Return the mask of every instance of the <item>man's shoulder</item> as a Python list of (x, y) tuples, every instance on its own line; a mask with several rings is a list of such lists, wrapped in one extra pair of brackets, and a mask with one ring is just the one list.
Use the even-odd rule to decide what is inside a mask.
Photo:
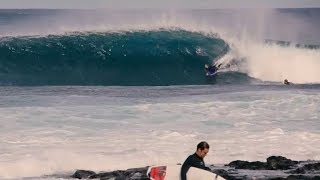
[(194, 154), (189, 155), (186, 159), (186, 161), (190, 161), (194, 159)]
[(194, 158), (195, 157), (195, 153), (190, 155), (189, 154), (188, 158)]
[(194, 152), (194, 154), (189, 155), (188, 159), (191, 160), (198, 160), (197, 156)]

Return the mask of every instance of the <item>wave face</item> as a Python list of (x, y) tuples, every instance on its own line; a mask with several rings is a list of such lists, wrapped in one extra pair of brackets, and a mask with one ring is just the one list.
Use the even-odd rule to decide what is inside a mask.
[(158, 31), (146, 31), (106, 33), (74, 33), (63, 35), (51, 35), (43, 37), (18, 37), (2, 38), (0, 45), (0, 83), (3, 85), (116, 85), (139, 85), (182, 85), (216, 83), (211, 80), (205, 79), (203, 67), (205, 63), (209, 63), (214, 59), (224, 54), (228, 51), (228, 46), (222, 39), (206, 36), (199, 33), (193, 33), (181, 30), (172, 31), (160, 30)]
[[(160, 10), (93, 10), (0, 10), (0, 85), (98, 85), (115, 86), (182, 85), (222, 84), (281, 84), (285, 78), (297, 84), (320, 84), (320, 55), (319, 46), (320, 42), (319, 29), (320, 9), (258, 9), (256, 10), (188, 10), (182, 11)], [(217, 62), (222, 68), (215, 78), (208, 79), (204, 75), (203, 67), (205, 63)]]

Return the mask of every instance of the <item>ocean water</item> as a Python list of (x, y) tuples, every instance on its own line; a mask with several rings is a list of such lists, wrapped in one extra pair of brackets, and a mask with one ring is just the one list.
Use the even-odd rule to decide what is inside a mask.
[[(319, 9), (257, 9), (243, 10), (222, 10), (138, 10), (0, 10), (0, 179), (65, 179), (77, 169), (85, 169), (97, 171), (116, 170), (160, 164), (171, 164), (182, 163), (188, 155), (194, 152), (197, 143), (205, 139), (212, 147), (205, 160), (206, 164), (223, 164), (235, 160), (263, 161), (271, 155), (280, 155), (296, 160), (319, 160), (320, 133), (320, 58)], [(205, 78), (203, 69), (204, 63), (220, 63), (222, 68), (215, 78)], [(281, 83), (286, 78), (295, 85), (285, 86)]]

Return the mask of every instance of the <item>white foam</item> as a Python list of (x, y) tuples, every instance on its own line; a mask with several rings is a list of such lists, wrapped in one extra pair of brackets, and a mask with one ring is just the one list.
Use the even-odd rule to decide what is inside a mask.
[(235, 62), (239, 61), (235, 66), (231, 66), (229, 70), (236, 71), (244, 72), (250, 76), (264, 81), (268, 81), (283, 82), (284, 78), (295, 83), (320, 83), (320, 73), (318, 70), (320, 67), (320, 51), (317, 49), (309, 49), (293, 47), (293, 46), (282, 47), (279, 45), (269, 45), (255, 42), (251, 41), (247, 42), (243, 41), (234, 41), (231, 43), (235, 43), (231, 52), (225, 58), (220, 60), (222, 63), (227, 64), (231, 61), (236, 61)]
[(0, 144), (1, 153), (0, 172), (2, 178), (36, 177), (64, 172), (71, 174), (77, 169), (87, 169), (97, 171), (124, 169), (159, 164), (171, 164), (182, 163), (187, 156), (195, 151), (196, 144), (205, 139), (211, 146), (210, 151), (205, 160), (207, 164), (216, 164), (227, 163), (236, 159), (264, 161), (266, 157), (273, 155), (281, 155), (298, 160), (314, 159), (318, 158), (320, 146), (319, 121), (320, 113), (319, 109), (320, 99), (319, 93), (298, 91), (292, 91), (250, 91), (204, 95), (183, 96), (157, 98), (155, 102), (143, 99), (138, 103), (133, 98), (113, 98), (102, 96), (47, 96), (16, 96), (21, 102), (28, 101), (33, 103), (28, 105), (12, 101), (8, 96), (1, 96), (0, 100), (9, 107), (1, 106), (0, 111), (1, 117)]

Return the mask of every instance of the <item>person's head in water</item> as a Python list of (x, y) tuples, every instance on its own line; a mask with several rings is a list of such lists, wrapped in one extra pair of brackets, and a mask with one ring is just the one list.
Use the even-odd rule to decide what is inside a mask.
[(206, 156), (209, 150), (209, 144), (207, 142), (203, 141), (201, 142), (197, 145), (197, 148), (196, 153), (199, 157), (204, 158)]

